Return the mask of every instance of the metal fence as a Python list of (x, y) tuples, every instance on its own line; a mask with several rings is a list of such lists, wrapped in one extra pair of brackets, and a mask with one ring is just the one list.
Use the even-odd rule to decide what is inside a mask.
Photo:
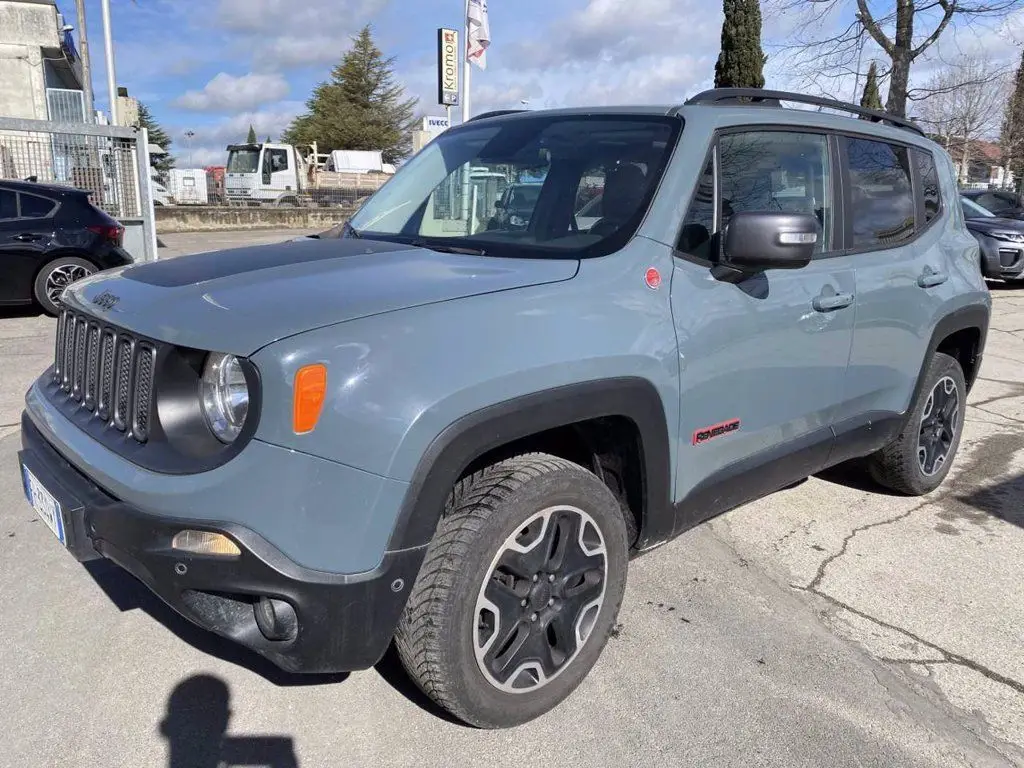
[[(0, 179), (33, 180), (39, 183), (64, 185), (88, 191), (92, 203), (126, 225), (142, 229), (143, 240), (135, 247), (142, 250), (146, 259), (156, 259), (156, 240), (149, 183), (149, 158), (146, 131), (123, 127), (0, 118)], [(126, 244), (132, 234), (126, 232)]]

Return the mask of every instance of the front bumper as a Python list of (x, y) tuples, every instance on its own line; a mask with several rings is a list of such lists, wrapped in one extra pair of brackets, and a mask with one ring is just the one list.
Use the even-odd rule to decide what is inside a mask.
[(984, 276), (991, 279), (1001, 279), (1012, 280), (1020, 278), (1024, 272), (1024, 244), (1014, 243), (998, 240), (987, 236), (980, 240), (981, 250), (982, 271)]
[[(113, 498), (65, 460), (25, 415), (22, 420), (22, 462), (60, 503), (67, 548), (81, 562), (102, 558), (109, 559), (136, 577), (177, 612), (199, 626), (249, 648), (288, 672), (325, 673), (364, 669), (376, 664), (386, 651), (425, 553), (425, 547), (387, 553), (378, 568), (362, 574), (332, 574), (300, 567), (255, 532), (235, 524), (215, 524), (150, 514)], [(238, 544), (242, 555), (235, 557), (200, 556), (171, 550), (171, 538), (183, 528), (224, 533)], [(297, 629), (290, 640), (269, 640), (255, 619), (261, 597), (285, 602), (294, 612)]]

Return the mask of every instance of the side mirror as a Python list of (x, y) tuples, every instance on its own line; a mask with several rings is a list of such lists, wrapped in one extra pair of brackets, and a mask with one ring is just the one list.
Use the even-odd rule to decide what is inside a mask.
[(504, 204), (503, 199), (500, 197), (495, 200), (495, 201), (494, 205), (495, 209), (500, 209), (504, 208)]
[(808, 265), (821, 235), (821, 228), (816, 217), (808, 214), (795, 214), (768, 212), (739, 212), (732, 216), (726, 229), (722, 265), (745, 273), (758, 272), (770, 269), (798, 269)]

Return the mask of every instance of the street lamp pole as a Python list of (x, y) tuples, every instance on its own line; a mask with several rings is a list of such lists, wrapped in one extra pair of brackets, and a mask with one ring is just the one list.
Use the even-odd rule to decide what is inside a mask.
[(188, 151), (189, 161), (189, 166), (191, 169), (193, 165), (192, 160), (192, 139), (195, 134), (193, 131), (189, 130), (184, 133), (186, 138)]
[(113, 42), (111, 29), (110, 10), (110, 0), (101, 0), (102, 21), (105, 40), (105, 59), (111, 118), (114, 125), (119, 125), (118, 117), (116, 79), (114, 60)]

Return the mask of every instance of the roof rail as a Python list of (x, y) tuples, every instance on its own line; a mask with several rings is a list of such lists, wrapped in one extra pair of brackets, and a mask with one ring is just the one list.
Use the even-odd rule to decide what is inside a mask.
[(719, 105), (744, 103), (740, 100), (759, 106), (781, 107), (781, 101), (787, 101), (829, 108), (854, 114), (875, 122), (883, 122), (894, 126), (911, 130), (923, 136), (925, 132), (915, 122), (882, 111), (865, 108), (849, 103), (823, 97), (817, 97), (789, 92), (749, 88), (718, 88), (701, 92), (686, 101), (684, 105)]
[(470, 122), (507, 115), (521, 113), (527, 111), (522, 109), (507, 109), (503, 110), (496, 110), (483, 113), (471, 117), (468, 122)]

